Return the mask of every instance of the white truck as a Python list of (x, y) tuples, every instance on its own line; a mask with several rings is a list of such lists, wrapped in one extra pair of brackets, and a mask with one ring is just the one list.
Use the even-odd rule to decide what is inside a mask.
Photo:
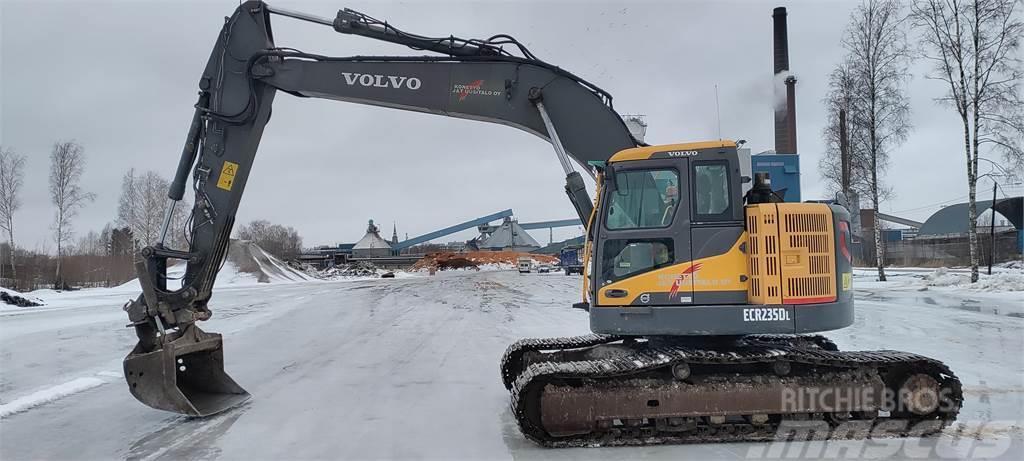
[(519, 273), (531, 273), (532, 264), (533, 262), (531, 258), (527, 257), (519, 257), (517, 263)]

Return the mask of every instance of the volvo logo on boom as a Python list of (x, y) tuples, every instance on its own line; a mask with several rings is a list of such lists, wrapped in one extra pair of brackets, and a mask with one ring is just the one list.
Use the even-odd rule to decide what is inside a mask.
[(404, 88), (411, 90), (417, 90), (421, 87), (422, 83), (420, 79), (415, 77), (396, 76), (377, 74), (363, 74), (359, 73), (341, 72), (347, 85), (356, 86), (386, 88), (393, 88), (397, 89)]

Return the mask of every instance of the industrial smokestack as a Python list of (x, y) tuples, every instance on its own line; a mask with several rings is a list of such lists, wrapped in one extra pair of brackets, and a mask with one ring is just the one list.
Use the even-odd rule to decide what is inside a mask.
[(795, 98), (795, 87), (796, 79), (789, 71), (788, 33), (785, 7), (778, 7), (773, 10), (773, 44), (775, 95), (775, 153), (786, 153), (793, 154), (797, 153), (796, 143)]
[(773, 39), (774, 61), (774, 73), (777, 74), (789, 70), (788, 43), (788, 36), (786, 16), (786, 7), (777, 7), (773, 9), (774, 30)]

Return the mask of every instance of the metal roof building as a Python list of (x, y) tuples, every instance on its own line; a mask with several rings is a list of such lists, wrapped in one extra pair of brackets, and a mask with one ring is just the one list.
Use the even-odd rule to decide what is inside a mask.
[[(964, 234), (968, 233), (968, 203), (958, 203), (941, 209), (929, 217), (920, 228), (918, 236), (939, 235)], [(1019, 231), (1024, 228), (1024, 197), (1011, 197), (997, 200), (994, 209), (1012, 223), (1015, 228)], [(985, 211), (992, 208), (992, 200), (981, 200), (976, 202), (977, 212), (979, 216)]]
[(505, 217), (501, 225), (496, 229), (484, 240), (478, 244), (479, 248), (483, 250), (495, 250), (530, 251), (539, 248), (540, 244), (527, 233), (516, 221), (509, 217)]

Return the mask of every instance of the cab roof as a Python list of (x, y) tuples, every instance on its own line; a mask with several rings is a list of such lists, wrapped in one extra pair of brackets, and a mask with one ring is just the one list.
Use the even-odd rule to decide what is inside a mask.
[(713, 141), (708, 141), (639, 147), (627, 149), (618, 152), (609, 159), (607, 163), (636, 160), (644, 160), (652, 158), (655, 154), (664, 153), (675, 151), (696, 151), (708, 149), (729, 148), (736, 148), (737, 146), (735, 142), (731, 140), (717, 140)]

